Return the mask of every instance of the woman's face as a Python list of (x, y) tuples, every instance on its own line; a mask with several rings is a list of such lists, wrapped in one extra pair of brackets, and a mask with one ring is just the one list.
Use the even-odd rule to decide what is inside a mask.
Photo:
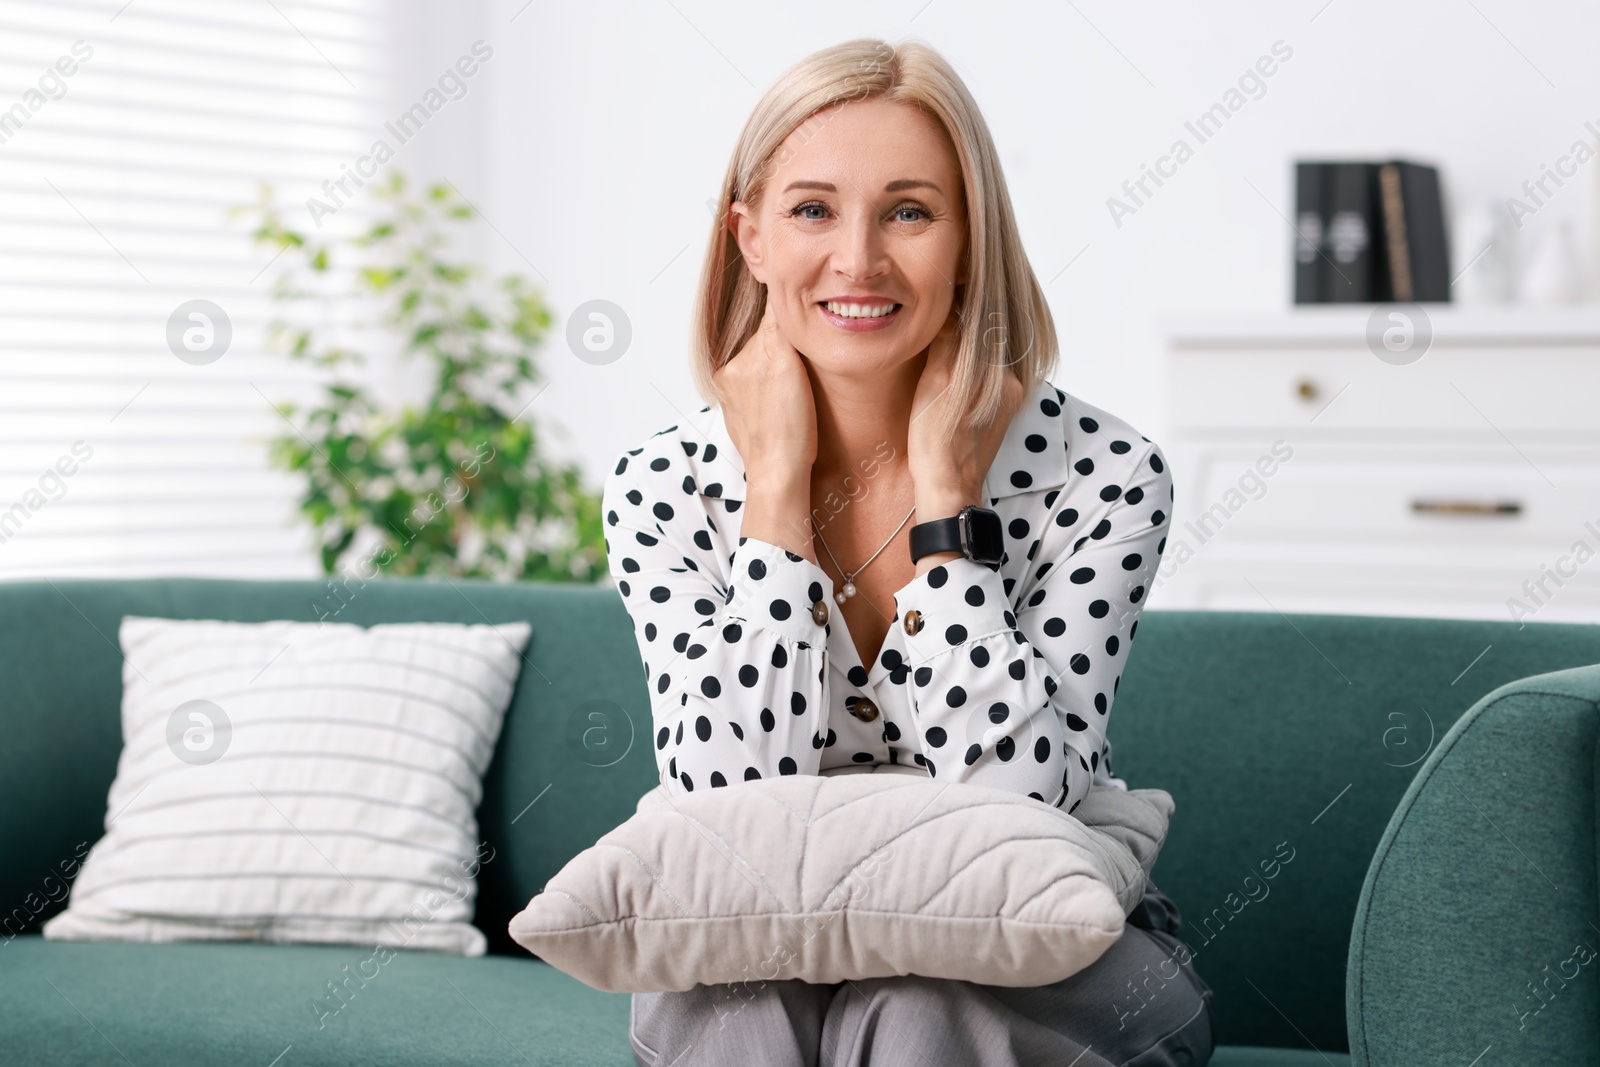
[[(786, 139), (773, 158), (776, 165), (758, 205), (735, 201), (731, 223), (752, 276), (765, 285), (783, 337), (818, 369), (834, 375), (872, 377), (917, 357), (931, 343), (952, 310), (956, 284), (964, 283), (966, 221), (960, 163), (939, 122), (916, 107), (875, 98), (837, 105), (813, 115)], [(886, 316), (861, 317), (893, 307)]]

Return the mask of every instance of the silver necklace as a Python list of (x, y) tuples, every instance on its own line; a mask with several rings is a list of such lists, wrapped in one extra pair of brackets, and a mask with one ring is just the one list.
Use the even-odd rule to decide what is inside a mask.
[(819, 530), (816, 535), (838, 571), (844, 576), (843, 588), (834, 595), (836, 599), (842, 606), (848, 597), (855, 595), (857, 591), (852, 579), (864, 570), (869, 563), (889, 545), (915, 510), (915, 504), (881, 547), (876, 551), (853, 572), (847, 572), (838, 563)]

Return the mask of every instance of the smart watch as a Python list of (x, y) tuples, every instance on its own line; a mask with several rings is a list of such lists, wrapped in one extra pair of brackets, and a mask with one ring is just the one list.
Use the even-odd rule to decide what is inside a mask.
[(910, 553), (914, 563), (923, 556), (944, 551), (958, 551), (967, 558), (995, 570), (999, 569), (1004, 549), (1001, 518), (994, 510), (968, 504), (955, 515), (912, 525), (909, 534)]

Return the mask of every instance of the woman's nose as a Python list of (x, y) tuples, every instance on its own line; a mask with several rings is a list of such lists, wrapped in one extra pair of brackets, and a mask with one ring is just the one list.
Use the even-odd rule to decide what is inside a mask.
[(836, 270), (852, 279), (863, 280), (885, 272), (888, 256), (887, 239), (874, 216), (857, 214), (838, 229), (838, 245), (834, 253)]

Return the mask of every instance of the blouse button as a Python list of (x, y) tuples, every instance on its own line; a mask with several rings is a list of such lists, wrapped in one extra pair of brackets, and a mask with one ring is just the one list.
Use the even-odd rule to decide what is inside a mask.
[(923, 619), (921, 613), (912, 608), (905, 613), (903, 624), (903, 628), (908, 635), (914, 635), (920, 632), (923, 627)]
[(828, 622), (829, 616), (829, 609), (825, 600), (819, 600), (812, 603), (811, 614), (815, 623), (819, 625), (824, 625)]
[(850, 710), (853, 715), (863, 722), (870, 722), (878, 717), (878, 708), (870, 699), (860, 698), (854, 702)]

